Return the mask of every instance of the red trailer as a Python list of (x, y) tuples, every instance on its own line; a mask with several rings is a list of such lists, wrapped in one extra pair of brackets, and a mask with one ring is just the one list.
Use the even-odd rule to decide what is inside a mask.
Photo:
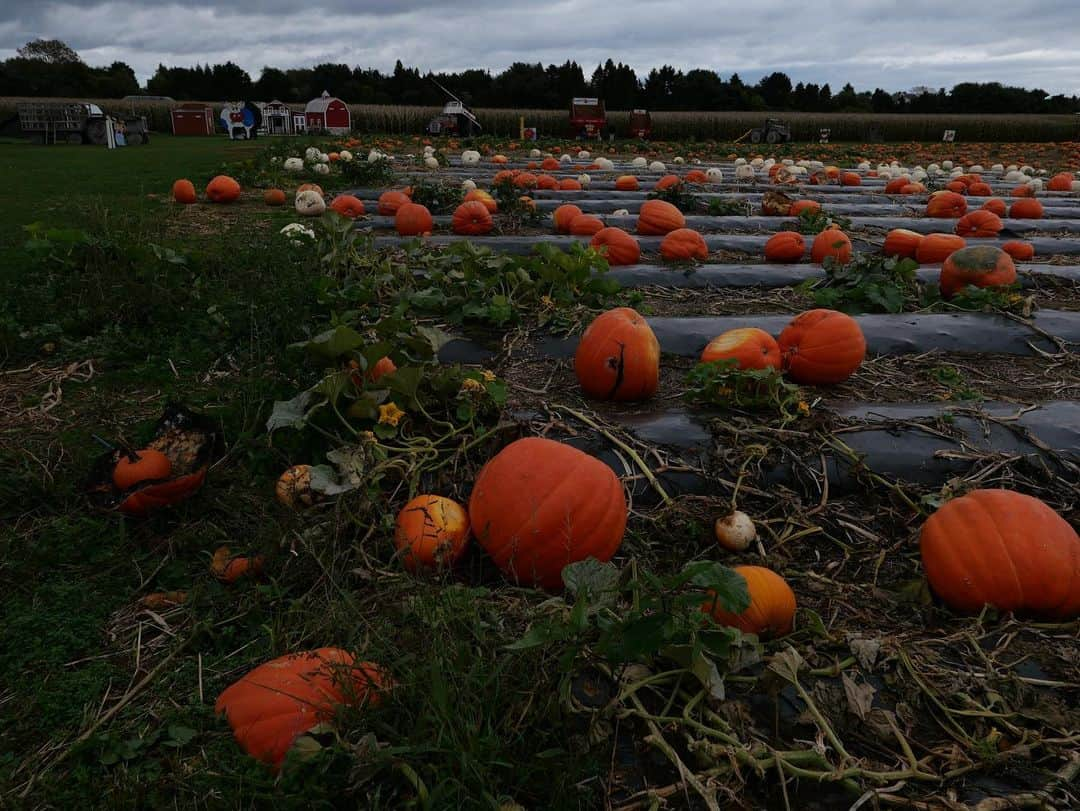
[(596, 98), (573, 98), (570, 107), (570, 129), (572, 137), (583, 139), (601, 138), (606, 130), (606, 115), (604, 102)]
[(351, 118), (348, 106), (340, 99), (330, 96), (328, 92), (324, 91), (321, 96), (308, 102), (305, 109), (305, 122), (307, 131), (312, 132), (324, 131), (333, 134), (348, 134), (351, 129)]
[(631, 138), (637, 138), (643, 140), (647, 140), (651, 135), (652, 126), (650, 113), (646, 110), (642, 109), (633, 109), (630, 118), (629, 134)]
[(212, 108), (204, 104), (188, 102), (180, 105), (171, 111), (172, 129), (174, 135), (196, 136), (213, 135), (215, 131), (215, 120)]

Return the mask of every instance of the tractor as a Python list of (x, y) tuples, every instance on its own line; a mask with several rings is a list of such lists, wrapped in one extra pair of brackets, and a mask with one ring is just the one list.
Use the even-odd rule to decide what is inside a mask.
[(749, 131), (749, 136), (751, 143), (758, 144), (763, 141), (768, 144), (787, 143), (791, 141), (791, 135), (790, 128), (786, 125), (780, 123), (777, 119), (768, 118), (763, 127), (755, 128)]
[(445, 104), (441, 113), (430, 120), (424, 132), (429, 135), (441, 135), (463, 137), (473, 137), (481, 134), (482, 128), (475, 114), (459, 99), (438, 82), (432, 79), (433, 83), (451, 98)]
[(118, 137), (116, 142), (137, 145), (149, 142), (149, 132), (146, 117), (123, 118), (106, 114), (95, 103), (79, 102), (31, 101), (17, 103), (18, 134), (38, 144), (58, 143), (107, 145), (109, 141), (108, 125), (111, 121), (114, 133), (123, 134), (123, 142)]

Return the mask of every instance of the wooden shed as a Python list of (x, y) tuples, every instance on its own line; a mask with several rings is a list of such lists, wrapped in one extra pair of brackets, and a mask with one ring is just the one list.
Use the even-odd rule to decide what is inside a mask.
[(262, 106), (263, 118), (263, 124), (266, 134), (273, 135), (292, 135), (294, 131), (294, 118), (293, 111), (285, 104), (278, 100), (273, 100)]
[(308, 102), (305, 109), (306, 129), (310, 132), (326, 131), (332, 134), (347, 134), (351, 129), (351, 118), (348, 106), (340, 99), (330, 96), (328, 92), (324, 91), (321, 96)]
[(215, 120), (211, 106), (199, 103), (190, 102), (179, 105), (171, 111), (172, 130), (174, 135), (196, 135), (203, 136), (215, 134)]

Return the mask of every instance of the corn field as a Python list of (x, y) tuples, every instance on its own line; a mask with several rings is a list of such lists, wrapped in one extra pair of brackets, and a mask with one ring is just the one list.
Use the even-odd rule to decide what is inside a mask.
[[(730, 141), (774, 116), (790, 126), (795, 141), (817, 141), (822, 128), (831, 129), (830, 141), (940, 141), (944, 129), (956, 130), (958, 142), (1051, 142), (1080, 140), (1080, 116), (1004, 115), (941, 115), (840, 113), (671, 112), (653, 112), (653, 138), (663, 140), (693, 140)], [(383, 105), (351, 105), (354, 131), (364, 134), (419, 135), (431, 117), (442, 109), (438, 107)], [(562, 136), (568, 132), (567, 110), (522, 110), (478, 108), (475, 112), (489, 135), (514, 137), (518, 134), (520, 116), (524, 116), (526, 125), (537, 129), (542, 136)], [(130, 102), (114, 100), (90, 100), (109, 112), (125, 115), (146, 115), (152, 131), (171, 132), (170, 110), (177, 104), (166, 102)], [(618, 136), (625, 133), (629, 116), (628, 111), (608, 111), (608, 122)], [(17, 97), (0, 98), (0, 125), (16, 112)], [(216, 113), (222, 104), (210, 102)], [(302, 110), (303, 104), (292, 104), (293, 109)]]

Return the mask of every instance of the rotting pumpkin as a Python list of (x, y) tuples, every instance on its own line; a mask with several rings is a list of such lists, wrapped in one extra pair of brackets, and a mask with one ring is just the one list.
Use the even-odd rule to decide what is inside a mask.
[(639, 401), (647, 399), (656, 392), (659, 380), (659, 343), (645, 319), (633, 309), (624, 307), (607, 311), (596, 318), (582, 334), (575, 354), (574, 365), (576, 375), (584, 393), (592, 399), (619, 401)]

